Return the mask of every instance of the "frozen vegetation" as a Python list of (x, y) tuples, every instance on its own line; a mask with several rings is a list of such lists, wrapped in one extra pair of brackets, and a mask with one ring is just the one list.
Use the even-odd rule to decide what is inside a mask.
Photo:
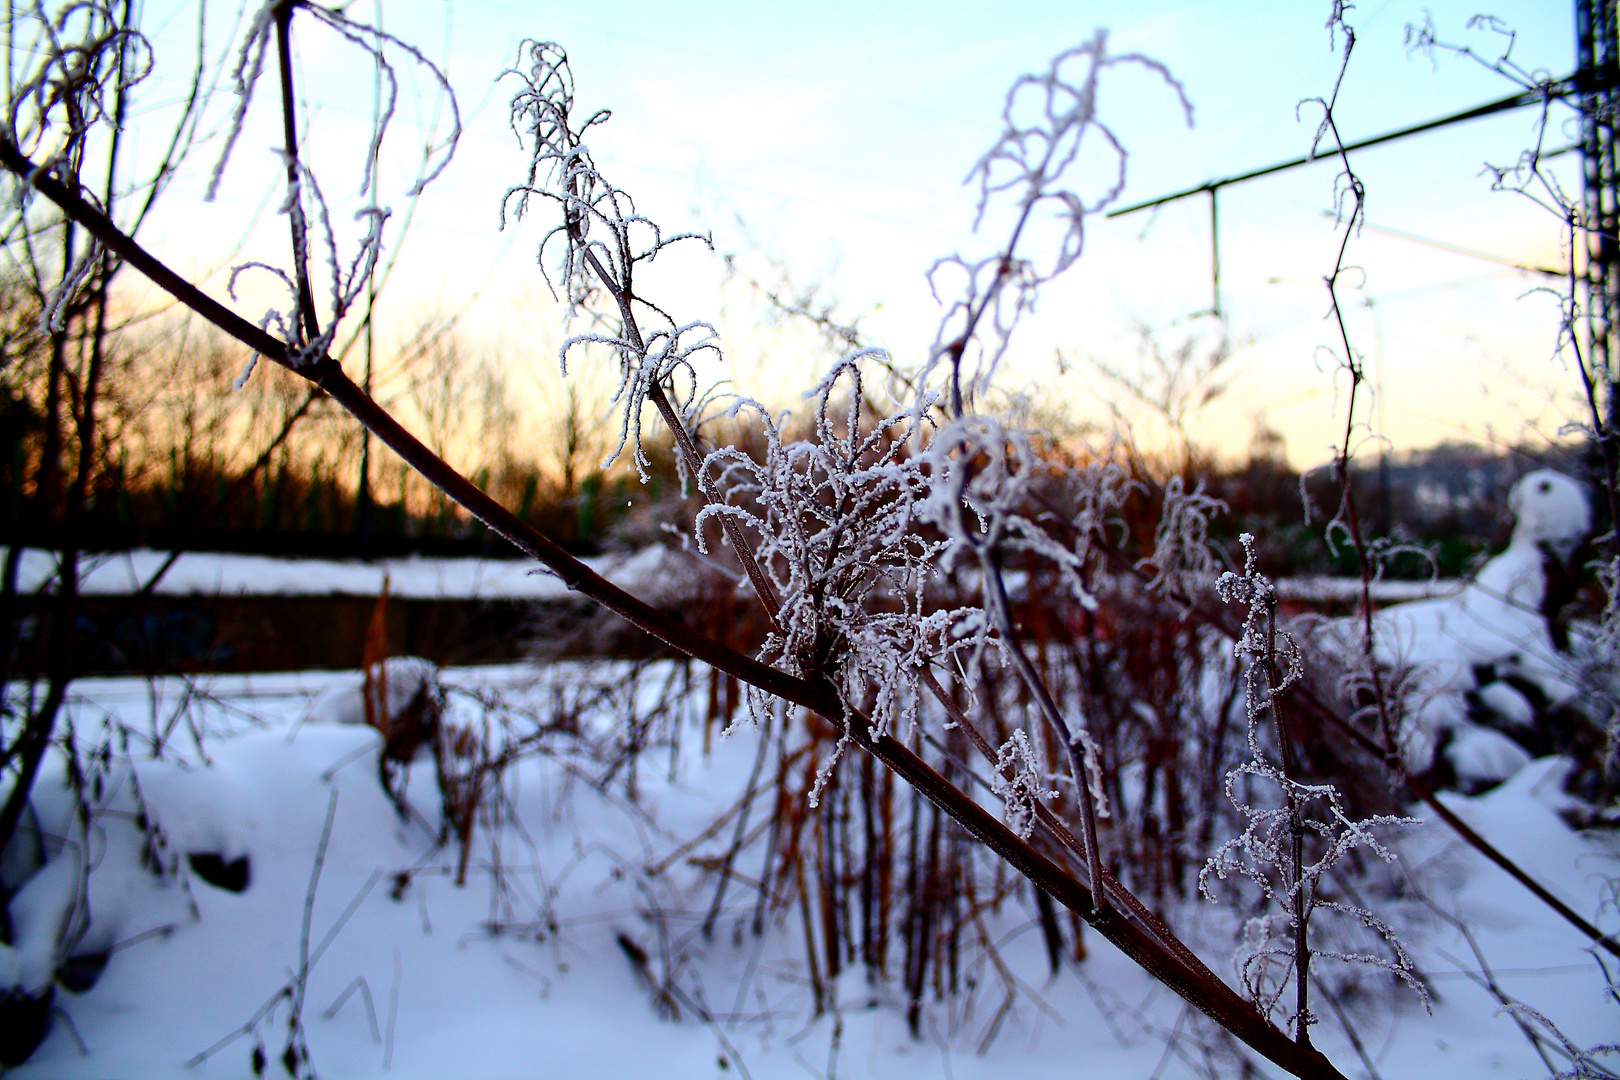
[[(8, 982), (31, 993), (57, 982), (50, 1035), (16, 1076), (243, 1076), (262, 1052), (276, 1071), (290, 1044), (323, 1076), (625, 1076), (811, 1076), (934, 1077), (1201, 1076), (1212, 1035), (1190, 1010), (1096, 936), (1086, 936), (1087, 958), (1051, 975), (1029, 889), (1015, 889), (978, 917), (987, 945), (962, 972), (969, 989), (927, 1008), (920, 1041), (907, 1031), (904, 994), (849, 966), (815, 1012), (798, 909), (769, 907), (763, 933), (754, 930), (767, 837), (760, 833), (734, 860), (737, 883), (708, 936), (702, 924), (761, 737), (750, 729), (704, 748), (702, 697), (677, 666), (568, 665), (448, 670), (439, 674), (447, 721), (531, 745), (487, 794), (463, 885), (455, 845), (443, 845), (434, 762), (425, 753), (409, 768), (403, 819), (378, 780), (379, 735), (357, 715), (358, 675), (277, 675), (190, 680), (88, 680), (77, 684), (70, 715), (92, 821), (86, 829), (60, 755), (41, 779), (24, 844), (6, 852), (14, 944), (3, 954)], [(1580, 1046), (1612, 1040), (1617, 1011), (1599, 961), (1578, 933), (1435, 822), (1392, 840), (1424, 904), (1405, 902), (1401, 929), (1434, 1008), (1370, 985), (1338, 1006), (1380, 1077), (1523, 1077), (1542, 1068), (1535, 1051), (1488, 986), (1547, 1014)], [(1483, 796), (1445, 798), (1466, 820), (1581, 911), (1611, 900), (1620, 861), (1609, 838), (1583, 838), (1561, 820), (1563, 760), (1538, 759)], [(647, 717), (646, 748), (630, 772), (618, 769), (628, 718)], [(1339, 1018), (1319, 1025), (1316, 1039), (1336, 1060), (1357, 1061)]]
[[(805, 902), (804, 864), (785, 874), (807, 811), (781, 805), (824, 786), (831, 765), (806, 754), (772, 705), (758, 728), (715, 715), (713, 684), (686, 663), (603, 661), (440, 670), (420, 658), (395, 657), (359, 673), (79, 680), (24, 822), (0, 859), (11, 943), (0, 946), (11, 1042), (45, 1036), (18, 1076), (227, 1076), (266, 1068), (325, 1075), (875, 1076), (1200, 1076), (1238, 1063), (1233, 1044), (1104, 941), (1076, 931), (1054, 956), (1032, 889), (995, 875), (955, 887), (984, 890), (950, 973), (959, 986), (913, 997), (885, 972), (902, 959), (896, 942), (873, 949), (869, 925), (841, 973), (826, 964), (829, 913)], [(1541, 616), (1548, 560), (1566, 557), (1590, 526), (1585, 494), (1556, 473), (1534, 472), (1514, 489), (1514, 541), (1456, 595), (1387, 607), (1374, 621), (1383, 666), (1416, 674), (1404, 748), (1412, 774), (1450, 770), (1446, 806), (1574, 909), (1613, 917), (1620, 856), (1612, 831), (1577, 832), (1593, 807), (1569, 791), (1576, 760), (1529, 755), (1534, 720), (1577, 695), (1578, 668)], [(1520, 1076), (1610, 1040), (1617, 1011), (1610, 959), (1443, 824), (1418, 820), (1384, 839), (1398, 875), (1379, 912), (1404, 942), (1401, 969), (1336, 984), (1316, 1045), (1378, 1077)], [(996, 774), (976, 797), (1028, 834), (1040, 789), (1038, 753), (1015, 738), (1001, 756), (1031, 777), (1020, 797)], [(1197, 947), (1219, 949), (1239, 912), (1188, 896), (1169, 900), (1163, 914)], [(1354, 644), (1353, 621), (1319, 629), (1317, 643)], [(1252, 951), (1231, 976), (1266, 990)], [(884, 829), (920, 822), (901, 805)], [(1393, 993), (1397, 976), (1422, 993)], [(851, 812), (839, 802), (808, 814)]]
[[(566, 311), (560, 368), (604, 367), (616, 460), (649, 484), (663, 459), (678, 481), (655, 509), (670, 547), (589, 565), (450, 464), (443, 439), (413, 435), (343, 363), (370, 309), (394, 215), (446, 169), (462, 131), (449, 77), (426, 53), (344, 8), (278, 0), (246, 9), (211, 96), (192, 95), (173, 152), (214, 129), (207, 191), (240, 170), (257, 116), (270, 109), (289, 247), (231, 270), (280, 296), (250, 321), (143, 248), (117, 182), (127, 99), (157, 62), (130, 3), (14, 9), (0, 162), (10, 175), (33, 393), (47, 415), (31, 489), (63, 522), (53, 553), (6, 551), (6, 601), (39, 586), (43, 675), (6, 683), (0, 818), (0, 1061), (28, 1076), (184, 1075), (1153, 1076), (1614, 1076), (1620, 872), (1615, 846), (1620, 648), (1620, 397), (1603, 314), (1583, 313), (1573, 262), (1554, 335), (1579, 373), (1588, 477), (1530, 471), (1512, 492), (1513, 542), (1461, 587), (1379, 610), (1383, 571), (1407, 546), (1367, 530), (1350, 459), (1368, 435), (1367, 367), (1345, 319), (1366, 190), (1338, 136), (1335, 105), (1356, 42), (1346, 3), (1332, 3), (1327, 31), (1340, 59), (1310, 151), (1337, 160), (1328, 360), (1344, 403), (1318, 538), (1357, 572), (1351, 617), (1284, 620), (1264, 538), (1221, 539), (1223, 513), (1185, 439), (1187, 353), (1160, 395), (1134, 388), (1184, 440), (1179, 460), (1133, 438), (1060, 438), (996, 381), (1043, 289), (1082, 258), (1088, 224), (1125, 191), (1127, 154), (1099, 107), (1121, 71), (1134, 71), (1190, 122), (1187, 89), (1159, 62), (1094, 34), (1011, 85), (994, 140), (970, 170), (976, 234), (928, 273), (942, 315), (931, 347), (908, 361), (800, 309), (838, 344), (795, 417), (716, 384), (717, 330), (641, 291), (659, 254), (709, 238), (668, 234), (602, 172), (590, 145), (608, 112), (581, 112), (568, 55), (556, 42), (525, 40), (505, 78), (519, 159), (499, 201), (503, 225), (540, 221), (539, 274)], [(305, 406), (340, 407), (428, 483), (444, 514), (453, 502), (546, 569), (408, 563), (378, 568), (241, 559), (84, 556), (102, 359), (129, 355), (110, 281), (127, 265), (240, 347), (235, 392), (272, 378), (309, 381)], [(380, 598), (357, 674), (84, 679), (79, 595), (168, 590), (368, 592), (397, 571), (404, 595), (582, 596), (603, 609), (577, 633), (635, 628), (645, 661), (566, 658), (512, 667), (446, 670), (392, 651)], [(316, 36), (374, 73), (370, 140), (312, 161), (292, 45)], [(1576, 100), (1587, 125), (1613, 124), (1613, 101), (1438, 39), (1426, 24), (1409, 43), (1481, 63), (1537, 101)], [(407, 169), (383, 154), (404, 74), (443, 104)], [(1495, 181), (1554, 209), (1572, 236), (1600, 231), (1529, 154)], [(32, 254), (43, 236), (61, 241), (55, 263)]]

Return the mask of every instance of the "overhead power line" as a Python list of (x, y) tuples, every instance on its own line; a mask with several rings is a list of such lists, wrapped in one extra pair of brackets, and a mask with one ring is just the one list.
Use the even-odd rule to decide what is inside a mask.
[(1337, 155), (1424, 133), (1444, 127), (1509, 111), (1550, 100), (1560, 100), (1583, 91), (1577, 74), (1543, 88), (1535, 88), (1459, 112), (1327, 150), (1241, 173), (1209, 181), (1193, 187), (1107, 212), (1106, 217), (1113, 218), (1152, 208), (1200, 194), (1212, 193), (1222, 188), (1324, 160), (1331, 160)]
[[(1445, 251), (1510, 267), (1525, 273), (1560, 279), (1568, 276), (1568, 270), (1529, 265), (1507, 258), (1482, 252), (1448, 242), (1385, 226), (1380, 226), (1362, 220), (1360, 228)], [(1332, 212), (1324, 212), (1325, 216), (1332, 217)]]
[[(1598, 77), (1588, 69), (1583, 69), (1562, 80), (1529, 89), (1459, 112), (1268, 166), (1213, 180), (1176, 192), (1106, 212), (1106, 217), (1113, 218), (1160, 206), (1201, 194), (1208, 194), (1210, 202), (1212, 305), (1207, 313), (1221, 317), (1218, 191), (1223, 188), (1325, 160), (1335, 159), (1342, 154), (1422, 134), (1456, 124), (1590, 92), (1613, 82)], [(1547, 155), (1553, 156), (1566, 151), (1562, 149)], [(1524, 268), (1536, 272), (1545, 272), (1538, 268)]]

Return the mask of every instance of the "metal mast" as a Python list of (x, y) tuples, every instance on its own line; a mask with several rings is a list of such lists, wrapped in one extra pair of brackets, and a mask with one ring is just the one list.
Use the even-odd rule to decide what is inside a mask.
[(1617, 108), (1620, 104), (1620, 58), (1615, 0), (1576, 0), (1577, 61), (1581, 111), (1584, 192), (1583, 213), (1585, 264), (1583, 271), (1590, 364), (1595, 376), (1610, 387), (1606, 408), (1605, 426), (1614, 431), (1620, 405), (1612, 391), (1616, 379), (1617, 346), (1614, 335), (1620, 285), (1620, 242), (1617, 238), (1617, 178), (1615, 133)]

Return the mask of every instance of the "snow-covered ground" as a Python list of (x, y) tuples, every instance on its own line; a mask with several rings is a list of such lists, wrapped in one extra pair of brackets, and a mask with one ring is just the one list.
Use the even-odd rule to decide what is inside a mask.
[[(532, 561), (523, 559), (441, 558), (413, 557), (370, 561), (290, 558), (226, 553), (190, 552), (182, 554), (152, 591), (162, 595), (377, 596), (386, 575), (391, 595), (407, 599), (468, 599), (557, 600), (568, 596), (566, 585)], [(127, 595), (141, 589), (169, 558), (169, 552), (139, 548), (131, 551), (85, 555), (79, 591), (87, 595)], [(652, 547), (627, 555), (583, 559), (584, 563), (631, 591), (655, 586), (669, 556), (666, 548)], [(1360, 599), (1361, 582), (1351, 578), (1310, 577), (1278, 581), (1279, 597), (1306, 602), (1345, 602)], [(1376, 602), (1387, 603), (1455, 594), (1463, 585), (1454, 580), (1392, 581), (1374, 582), (1371, 593)], [(19, 592), (32, 593), (47, 585), (57, 566), (54, 552), (26, 548), (19, 571)], [(1008, 574), (1010, 587), (1023, 579), (1021, 574)]]
[[(556, 600), (569, 596), (567, 585), (533, 561), (525, 559), (445, 558), (414, 557), (371, 561), (304, 559), (226, 553), (190, 552), (181, 554), (152, 591), (161, 595), (378, 596), (386, 577), (391, 595), (405, 599), (471, 599)], [(125, 552), (86, 554), (80, 567), (80, 593), (87, 595), (127, 595), (142, 589), (171, 556), (168, 551), (137, 549)], [(625, 588), (645, 589), (653, 585), (664, 564), (666, 549), (654, 546), (633, 554), (585, 559), (585, 563)], [(32, 593), (47, 585), (57, 569), (56, 553), (39, 549), (25, 549), (19, 571), (19, 592)]]
[[(1275, 582), (1279, 600), (1313, 603), (1354, 603), (1361, 599), (1363, 586), (1360, 578), (1316, 576), (1282, 579)], [(1370, 582), (1367, 588), (1375, 604), (1392, 603), (1455, 595), (1464, 587), (1461, 580), (1436, 578), (1419, 580), (1381, 580)]]
[[(688, 732), (676, 761), (656, 746), (640, 762), (632, 803), (623, 775), (598, 788), (591, 759), (557, 742), (551, 754), (526, 758), (508, 775), (509, 811), (494, 832), (481, 823), (467, 884), (455, 885), (456, 845), (435, 843), (438, 802), (431, 762), (416, 765), (407, 794), (424, 820), (403, 822), (378, 782), (376, 732), (333, 721), (332, 697), (359, 682), (354, 672), (75, 682), (73, 736), (86, 749), (123, 724), (135, 773), (112, 759), (89, 844), (91, 946), (114, 950), (103, 974), (85, 993), (56, 992), (60, 1017), (18, 1077), (242, 1077), (259, 1045), (279, 1075), (297, 974), (309, 956), (302, 1018), (314, 1071), (322, 1076), (485, 1077), (1165, 1077), (1197, 1075), (1196, 1024), (1179, 1002), (1092, 933), (1089, 958), (1051, 978), (1027, 893), (985, 922), (1022, 990), (985, 1047), (1003, 996), (986, 975), (972, 1009), (931, 1007), (919, 1041), (908, 1035), (900, 990), (870, 986), (858, 965), (843, 975), (836, 1011), (813, 1018), (795, 917), (756, 938), (747, 930), (753, 892), (736, 887), (712, 942), (697, 932), (714, 881), (688, 860), (722, 849), (726, 832), (679, 851), (738, 798), (755, 756), (757, 734), (749, 727), (703, 754), (700, 734)], [(1436, 823), (1401, 835), (1400, 854), (1428, 897), (1467, 926), (1502, 991), (1551, 1017), (1577, 1045), (1617, 1041), (1620, 1009), (1582, 936)], [(1436, 993), (1431, 1017), (1409, 992), (1373, 982), (1348, 1015), (1379, 1078), (1528, 1077), (1548, 1072), (1514, 1021), (1479, 983), (1480, 961), (1457, 928), (1435, 915), (1403, 926), (1416, 963)], [(1480, 798), (1450, 798), (1457, 812), (1581, 913), (1596, 916), (1620, 868), (1612, 839), (1577, 836), (1559, 818), (1558, 762), (1547, 758)], [(586, 669), (516, 667), (449, 670), (446, 681), (513, 708), (545, 709), (557, 686), (587, 679)], [(187, 869), (183, 851), (249, 858), (250, 880), (241, 893), (215, 888)], [(643, 949), (655, 978), (675, 964), (679, 1020), (663, 1015), (622, 941)], [(1333, 1012), (1325, 1012), (1315, 1039), (1350, 1077), (1369, 1074)], [(73, 833), (59, 758), (37, 788), (42, 820)], [(142, 863), (144, 813), (180, 872), (161, 879)], [(50, 908), (24, 891), (13, 917)], [(605, 708), (585, 725), (603, 733), (617, 719)], [(1231, 965), (1206, 945), (1205, 956), (1222, 973)], [(150, 739), (163, 740), (162, 758), (147, 760)], [(639, 693), (668, 693), (655, 677)]]

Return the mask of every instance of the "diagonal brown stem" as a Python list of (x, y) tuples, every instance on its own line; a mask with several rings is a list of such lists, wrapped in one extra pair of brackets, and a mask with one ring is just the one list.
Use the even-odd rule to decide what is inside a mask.
[(1112, 909), (1096, 910), (1090, 888), (1017, 835), (908, 748), (888, 735), (873, 738), (871, 720), (841, 703), (835, 690), (825, 681), (798, 678), (768, 666), (688, 629), (682, 623), (611, 584), (486, 494), (422, 444), (359, 387), (329, 358), (292, 368), (286, 344), (227, 309), (169, 268), (82, 198), (39, 169), (10, 140), (0, 139), (0, 162), (90, 231), (107, 247), (201, 317), (255, 351), (319, 385), (407, 463), (489, 527), (557, 574), (569, 587), (598, 602), (677, 651), (818, 713), (849, 732), (850, 737), (1026, 878), (1087, 921), (1142, 968), (1267, 1059), (1292, 1074), (1312, 1080), (1346, 1080), (1325, 1056), (1293, 1041), (1262, 1017), (1230, 987), (1190, 964), (1151, 932)]
[(1053, 700), (1049, 690), (1029, 660), (1015, 631), (1003, 578), (993, 554), (981, 554), (981, 564), (987, 597), (997, 629), (1004, 639), (1015, 670), (1036, 701), (1044, 717), (1062, 740), (1073, 769), (1086, 852), (1086, 864), (1100, 915), (1107, 905), (1107, 890), (1101, 886), (1102, 873), (1096, 821), (1097, 812), (1088, 769), (1089, 748), (1082, 748), (1078, 734), (1072, 730)]
[[(1172, 931), (1103, 866), (1099, 872), (1109, 899), (1117, 903), (1165, 946), (1191, 968), (1201, 972), (1212, 982), (1220, 981)], [(923, 669), (920, 674), (923, 685), (940, 704), (953, 724), (962, 730), (993, 769), (999, 756), (987, 739), (960, 709), (930, 671)], [(1077, 865), (1084, 866), (1088, 860), (1087, 850), (1081, 840), (1074, 836), (1066, 823), (1041, 802), (1035, 801), (1035, 817), (1064, 850), (1074, 857)]]
[[(706, 500), (711, 503), (719, 503), (719, 497), (705, 477), (702, 458), (693, 438), (660, 384), (654, 381), (647, 390), (647, 395), (671, 432), (686, 468)], [(724, 532), (763, 606), (773, 628), (779, 630), (780, 601), (773, 586), (765, 574), (750, 542), (737, 521), (729, 515), (723, 513), (719, 518)], [(624, 332), (630, 345), (639, 353), (644, 351), (645, 346), (632, 310), (631, 297), (608, 272), (594, 253), (586, 248), (583, 255), (593, 271), (614, 298), (619, 310)]]

